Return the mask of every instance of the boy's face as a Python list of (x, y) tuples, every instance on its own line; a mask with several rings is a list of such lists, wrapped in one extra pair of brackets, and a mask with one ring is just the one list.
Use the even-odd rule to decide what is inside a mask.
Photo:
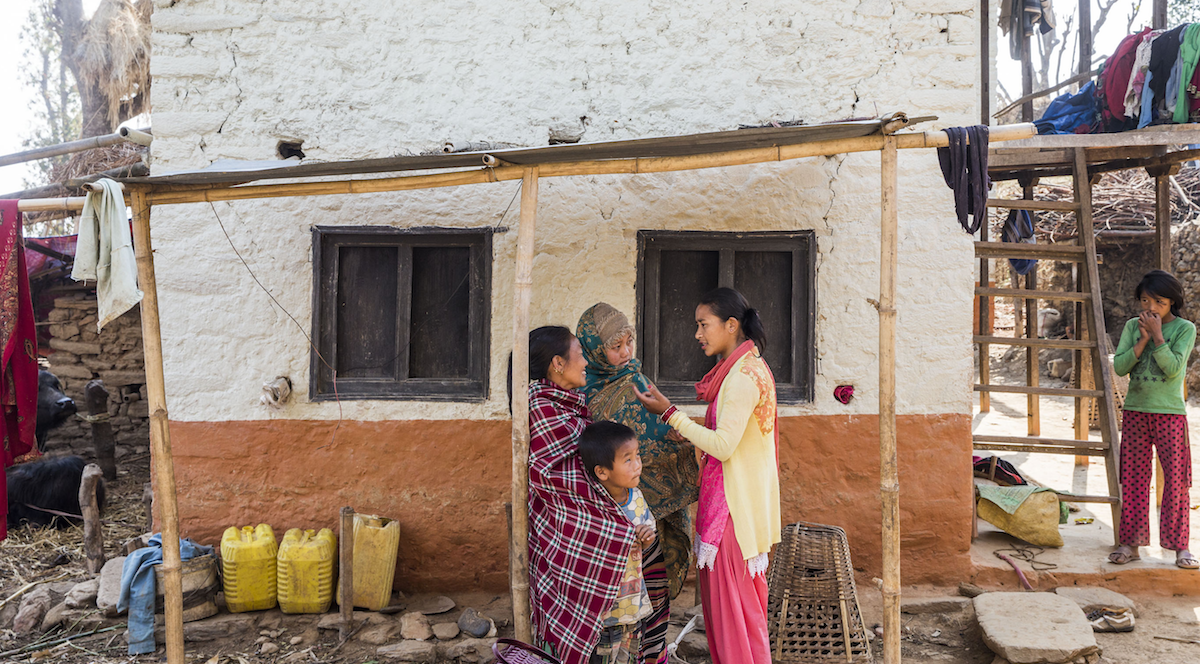
[(630, 438), (617, 449), (612, 468), (596, 467), (595, 471), (602, 484), (627, 489), (637, 488), (642, 468), (642, 464), (638, 450), (638, 442), (636, 438)]

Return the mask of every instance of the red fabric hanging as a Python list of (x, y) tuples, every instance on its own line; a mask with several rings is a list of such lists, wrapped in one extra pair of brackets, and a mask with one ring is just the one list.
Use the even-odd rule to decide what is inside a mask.
[[(17, 200), (0, 200), (0, 351), (0, 406), (3, 440), (0, 450), (0, 466), (7, 468), (18, 458), (36, 447), (35, 433), (38, 384), (37, 344), (30, 290), (22, 242), (22, 222)], [(5, 480), (0, 478), (0, 514), (7, 515), (7, 492)], [(6, 538), (6, 521), (0, 521), (0, 541)]]

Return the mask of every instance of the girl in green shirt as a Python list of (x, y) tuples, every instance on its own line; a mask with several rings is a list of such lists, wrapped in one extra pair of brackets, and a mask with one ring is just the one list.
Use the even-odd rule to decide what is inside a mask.
[(1163, 270), (1154, 270), (1145, 275), (1134, 291), (1142, 310), (1140, 315), (1126, 323), (1113, 362), (1117, 375), (1130, 375), (1130, 382), (1123, 408), (1119, 469), (1122, 492), (1122, 511), (1119, 529), (1120, 545), (1109, 556), (1110, 563), (1123, 564), (1140, 559), (1138, 547), (1149, 545), (1149, 489), (1155, 448), (1162, 466), (1165, 480), (1160, 516), (1160, 547), (1176, 550), (1176, 566), (1195, 570), (1200, 564), (1188, 548), (1190, 532), (1189, 489), (1192, 483), (1191, 459), (1183, 384), (1188, 358), (1195, 344), (1196, 326), (1180, 316), (1184, 304), (1182, 284), (1174, 277)]

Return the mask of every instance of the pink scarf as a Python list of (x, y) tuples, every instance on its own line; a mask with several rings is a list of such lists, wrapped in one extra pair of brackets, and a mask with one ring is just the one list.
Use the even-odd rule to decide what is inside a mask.
[[(700, 490), (696, 524), (697, 540), (695, 545), (698, 567), (710, 567), (720, 545), (729, 516), (729, 509), (725, 496), (722, 462), (705, 453), (701, 467)], [(700, 381), (695, 384), (697, 399), (708, 403), (705, 416), (704, 426), (711, 430), (716, 430), (717, 406), (718, 396), (723, 382), (733, 367), (741, 357), (755, 348), (753, 341), (747, 340), (741, 344), (727, 357), (720, 362)]]

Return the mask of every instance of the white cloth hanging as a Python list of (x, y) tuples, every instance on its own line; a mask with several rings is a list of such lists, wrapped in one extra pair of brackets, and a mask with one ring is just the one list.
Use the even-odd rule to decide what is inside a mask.
[(142, 301), (143, 293), (137, 286), (137, 270), (130, 229), (121, 186), (110, 178), (95, 182), (102, 190), (89, 192), (77, 228), (78, 237), (75, 259), (71, 276), (75, 281), (97, 280), (98, 317), (97, 324), (98, 330)]

